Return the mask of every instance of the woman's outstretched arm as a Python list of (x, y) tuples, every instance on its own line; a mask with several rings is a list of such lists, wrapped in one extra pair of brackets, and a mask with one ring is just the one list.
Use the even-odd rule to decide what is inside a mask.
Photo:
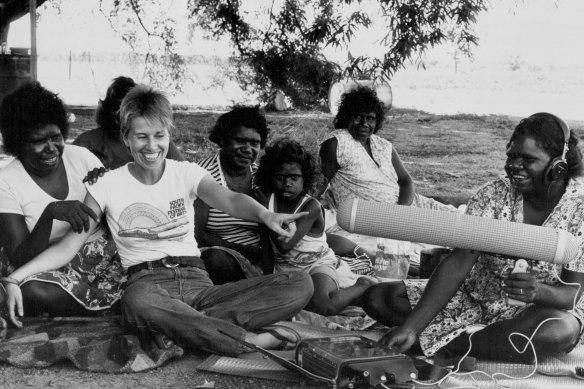
[(479, 256), (479, 252), (468, 250), (456, 249), (438, 265), (428, 282), (421, 299), (406, 320), (404, 324), (391, 330), (379, 342), (395, 348), (401, 352), (408, 350), (414, 343), (419, 335), (431, 321), (446, 305), (455, 294), (470, 272)]
[(290, 223), (306, 215), (305, 212), (294, 214), (282, 214), (270, 212), (263, 206), (251, 197), (247, 195), (231, 191), (216, 182), (210, 175), (206, 175), (199, 184), (197, 190), (198, 196), (207, 204), (226, 213), (241, 219), (253, 221), (265, 224), (269, 228), (273, 231), (286, 238), (291, 238), (295, 232), (291, 230), (285, 229)]

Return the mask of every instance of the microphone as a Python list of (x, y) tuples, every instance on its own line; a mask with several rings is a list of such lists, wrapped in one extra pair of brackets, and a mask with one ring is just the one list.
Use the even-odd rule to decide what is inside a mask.
[(349, 199), (340, 204), (337, 211), (337, 224), (347, 231), (365, 235), (417, 242), (449, 247), (467, 249), (559, 264), (565, 264), (576, 258), (579, 245), (578, 240), (569, 232), (552, 228), (461, 214), (453, 212), (438, 211), (414, 207), (354, 199)]

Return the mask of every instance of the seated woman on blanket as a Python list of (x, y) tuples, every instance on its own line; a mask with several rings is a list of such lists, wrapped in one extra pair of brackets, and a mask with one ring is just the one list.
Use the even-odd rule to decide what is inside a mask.
[[(538, 359), (542, 356), (570, 350), (580, 341), (584, 322), (584, 302), (580, 298), (584, 284), (584, 182), (582, 178), (582, 157), (578, 144), (578, 138), (561, 119), (547, 113), (538, 113), (520, 121), (507, 144), (506, 176), (486, 185), (468, 202), (467, 214), (566, 230), (577, 238), (580, 245), (576, 259), (566, 265), (556, 265), (548, 262), (530, 261), (530, 272), (508, 274), (516, 259), (505, 256), (460, 249), (456, 249), (439, 264), (429, 280), (407, 280), (400, 282), (378, 284), (369, 289), (363, 296), (366, 313), (389, 326), (398, 326), (385, 335), (382, 342), (403, 351), (413, 348), (430, 356), (439, 351), (447, 355), (463, 356), (469, 348), (469, 329), (483, 328), (472, 335), (470, 355), (482, 359), (517, 362), (531, 362), (535, 359), (531, 347), (526, 345), (526, 340), (511, 334), (518, 333), (531, 337)], [(506, 297), (526, 303), (524, 307), (506, 304)], [(514, 349), (509, 337), (521, 352)]]
[[(119, 109), (122, 100), (125, 96), (136, 84), (133, 79), (129, 77), (119, 76), (113, 80), (112, 84), (108, 88), (106, 94), (105, 99), (99, 101), (95, 116), (98, 127), (82, 133), (74, 140), (73, 144), (87, 148), (101, 160), (106, 169), (115, 169), (132, 161), (132, 156), (124, 144), (120, 134), (120, 128)], [(184, 160), (183, 155), (171, 139), (167, 158), (180, 161)]]
[(348, 199), (356, 198), (394, 204), (411, 205), (426, 208), (452, 211), (453, 207), (441, 203), (416, 193), (413, 180), (405, 168), (397, 151), (389, 140), (376, 135), (383, 125), (385, 118), (385, 110), (375, 91), (366, 87), (359, 87), (342, 95), (337, 115), (334, 120), (335, 131), (331, 132), (321, 144), (320, 153), (322, 171), (329, 184), (325, 197), (333, 208)]
[(327, 316), (336, 315), (349, 305), (357, 301), (369, 286), (373, 285), (378, 281), (368, 277), (360, 277), (352, 273), (348, 265), (342, 266), (345, 262), (338, 259), (328, 244), (325, 232), (324, 211), (319, 201), (310, 195), (316, 187), (321, 177), (316, 159), (296, 141), (284, 138), (276, 141), (266, 148), (265, 154), (261, 157), (260, 164), (256, 177), (256, 182), (264, 197), (265, 204), (270, 211), (288, 214), (295, 214), (299, 212), (308, 212), (308, 215), (292, 225), (293, 237), (285, 241), (274, 233), (270, 233), (268, 244), (272, 245), (276, 272), (297, 270), (311, 274), (314, 286), (314, 294), (307, 308), (312, 311)]
[[(32, 272), (20, 280), (27, 316), (47, 313), (56, 316), (85, 315), (108, 309), (120, 299), (125, 275), (117, 256), (114, 242), (102, 226), (95, 223), (98, 219), (94, 212), (83, 203), (87, 191), (82, 181), (88, 171), (103, 165), (88, 149), (65, 144), (69, 128), (64, 104), (58, 96), (37, 83), (31, 83), (23, 86), (5, 97), (0, 108), (0, 127), (6, 152), (17, 157), (0, 171), (0, 243), (6, 256), (0, 259), (0, 267), (4, 269), (4, 275), (13, 268), (25, 265), (38, 254), (60, 241), (70, 232), (82, 236), (78, 250), (60, 254), (61, 266)], [(0, 285), (0, 305), (4, 305), (4, 289)]]
[[(210, 206), (198, 198), (195, 202), (195, 232), (198, 245), (205, 248), (201, 256), (211, 279), (217, 285), (272, 272), (263, 261), (267, 255), (260, 245), (258, 223), (234, 217)], [(200, 166), (208, 170), (217, 183), (233, 191), (248, 195), (253, 195), (253, 180), (257, 167), (256, 160), (260, 151), (264, 148), (269, 131), (265, 117), (260, 111), (259, 106), (235, 106), (228, 112), (220, 116), (210, 132), (209, 139), (220, 147), (219, 152), (199, 162)]]
[(374, 252), (380, 245), (384, 245), (389, 254), (406, 255), (417, 261), (418, 256), (416, 250), (421, 249), (423, 245), (411, 246), (409, 242), (399, 242), (372, 238), (356, 234), (349, 234), (341, 230), (335, 222), (336, 208), (344, 201), (355, 198), (359, 199), (447, 211), (456, 211), (455, 207), (443, 204), (433, 199), (417, 194), (412, 178), (407, 171), (397, 151), (389, 140), (377, 135), (385, 120), (385, 108), (375, 91), (366, 87), (359, 87), (342, 95), (337, 115), (334, 120), (335, 129), (320, 145), (320, 157), (322, 172), (329, 185), (323, 195), (323, 202), (327, 210), (327, 232), (334, 232), (355, 241), (370, 252)]
[[(172, 108), (167, 98), (161, 93), (145, 86), (137, 86), (130, 91), (122, 102), (120, 110), (122, 138), (133, 157), (133, 161), (106, 174), (93, 185), (87, 185), (88, 192), (84, 203), (98, 218), (105, 214), (123, 265), (128, 271), (128, 281), (122, 297), (123, 318), (128, 326), (137, 330), (141, 340), (164, 345), (165, 337), (186, 347), (234, 356), (246, 351), (245, 347), (228, 335), (265, 348), (289, 347), (297, 340), (289, 330), (265, 326), (294, 316), (307, 304), (314, 290), (309, 276), (302, 272), (287, 272), (253, 278), (218, 286), (213, 285), (204, 267), (194, 234), (194, 200), (199, 197), (212, 206), (240, 218), (262, 223), (285, 236), (290, 234), (282, 228), (305, 214), (283, 215), (270, 212), (249, 196), (231, 191), (217, 183), (206, 170), (194, 163), (166, 159), (172, 125)], [(87, 232), (66, 234), (62, 239), (3, 279), (8, 295), (8, 314), (13, 323), (21, 325), (15, 314), (22, 315), (22, 299), (19, 284), (30, 275), (65, 265), (72, 254), (78, 251), (88, 236)]]

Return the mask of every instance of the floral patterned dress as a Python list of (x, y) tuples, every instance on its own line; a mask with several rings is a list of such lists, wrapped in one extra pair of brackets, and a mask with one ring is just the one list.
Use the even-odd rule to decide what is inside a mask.
[(123, 286), (126, 280), (126, 273), (121, 264), (115, 245), (109, 231), (105, 231), (100, 237), (90, 242), (86, 242), (67, 265), (58, 270), (39, 273), (28, 278), (23, 282), (36, 281), (51, 283), (58, 285), (88, 310), (97, 311), (109, 308), (120, 299), (123, 291)]
[[(482, 253), (469, 275), (450, 302), (439, 313), (419, 336), (421, 347), (426, 355), (432, 355), (439, 349), (466, 331), (469, 326), (477, 324), (487, 325), (514, 317), (526, 307), (511, 306), (506, 303), (502, 289), (502, 275), (515, 264), (513, 259), (500, 255)], [(561, 273), (562, 267), (575, 272), (584, 272), (584, 178), (576, 178), (570, 180), (564, 194), (552, 212), (542, 225), (568, 231), (576, 237), (579, 243), (577, 258), (564, 266), (541, 261), (528, 261), (538, 281), (550, 285), (558, 285), (557, 276)], [(468, 203), (467, 214), (514, 222), (523, 223), (523, 199), (521, 194), (516, 191), (507, 178), (500, 178), (482, 188)], [(427, 280), (405, 280), (408, 297), (413, 307), (418, 303), (426, 285)], [(584, 324), (584, 300), (581, 298), (572, 312), (580, 322)]]

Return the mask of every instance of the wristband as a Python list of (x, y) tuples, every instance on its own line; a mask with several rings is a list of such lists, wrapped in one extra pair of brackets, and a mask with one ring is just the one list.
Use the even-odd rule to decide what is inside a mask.
[(8, 277), (4, 277), (0, 278), (0, 282), (1, 282), (4, 284), (13, 284), (19, 286), (20, 284), (20, 282), (14, 278), (10, 277), (6, 276)]

